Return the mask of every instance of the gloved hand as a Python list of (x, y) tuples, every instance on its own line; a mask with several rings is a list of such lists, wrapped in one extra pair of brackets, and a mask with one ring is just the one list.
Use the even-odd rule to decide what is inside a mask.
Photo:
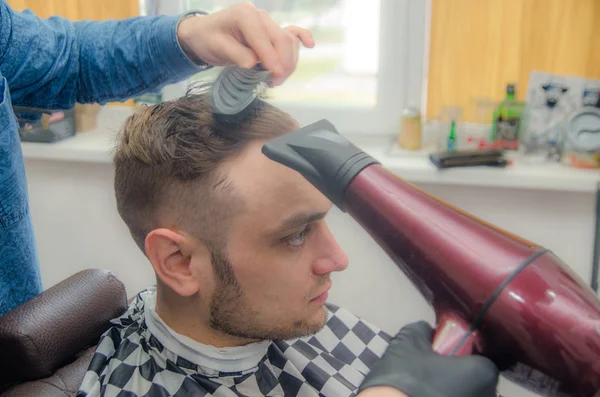
[(435, 352), (432, 347), (433, 329), (425, 322), (417, 322), (404, 327), (393, 339), (383, 357), (373, 367), (359, 389), (361, 392), (370, 387), (379, 386), (390, 386), (402, 392), (410, 397), (497, 397), (496, 390), (499, 374), (498, 368), (488, 359), (482, 356), (443, 356)]

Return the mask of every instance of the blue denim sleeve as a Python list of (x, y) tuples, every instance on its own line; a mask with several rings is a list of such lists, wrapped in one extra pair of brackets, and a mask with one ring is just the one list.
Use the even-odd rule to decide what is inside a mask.
[(121, 101), (146, 92), (159, 89), (168, 84), (180, 81), (204, 69), (194, 64), (185, 54), (177, 41), (176, 30), (181, 16), (138, 17), (100, 22), (90, 21), (72, 22), (60, 17), (41, 19), (29, 11), (15, 12), (2, 0), (0, 4), (0, 73), (7, 79), (14, 105), (54, 109), (71, 108), (75, 102), (84, 103), (96, 102), (103, 104), (110, 101)]

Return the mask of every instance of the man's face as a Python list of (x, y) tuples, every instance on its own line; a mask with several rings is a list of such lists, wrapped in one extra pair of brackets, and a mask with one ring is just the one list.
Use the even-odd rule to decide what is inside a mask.
[(289, 339), (315, 333), (326, 323), (326, 312), (323, 305), (327, 297), (327, 292), (331, 286), (330, 272), (345, 270), (348, 260), (323, 219), (331, 207), (331, 202), (298, 173), (269, 159), (261, 153), (262, 141), (250, 145), (241, 156), (225, 165), (229, 179), (244, 202), (244, 210), (233, 218), (225, 249), (220, 253), (213, 253), (213, 262), (219, 273), (215, 278), (216, 284), (210, 300), (210, 322), (212, 327), (231, 335), (251, 339)]

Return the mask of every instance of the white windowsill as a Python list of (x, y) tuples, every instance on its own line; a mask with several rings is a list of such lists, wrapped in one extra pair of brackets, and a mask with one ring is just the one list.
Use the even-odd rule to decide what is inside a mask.
[[(399, 157), (389, 154), (390, 148), (389, 139), (378, 139), (373, 136), (357, 136), (348, 138), (378, 160), (387, 168), (401, 177), (413, 183), (425, 183), (508, 188), (581, 192), (594, 193), (600, 181), (600, 170), (586, 170), (571, 168), (561, 164), (528, 165), (518, 164), (505, 168), (483, 167), (465, 167), (438, 171), (426, 156)], [(98, 128), (92, 131), (79, 133), (74, 137), (52, 144), (22, 142), (22, 148), (25, 159), (97, 163), (110, 165), (116, 132), (131, 110), (125, 108), (111, 111), (108, 119), (100, 120)]]

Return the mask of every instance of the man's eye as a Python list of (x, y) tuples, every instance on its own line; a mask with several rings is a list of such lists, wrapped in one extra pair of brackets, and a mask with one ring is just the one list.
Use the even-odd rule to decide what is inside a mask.
[(303, 245), (308, 234), (311, 232), (312, 228), (308, 227), (299, 233), (293, 235), (286, 239), (286, 244), (287, 244), (295, 248), (300, 247)]

